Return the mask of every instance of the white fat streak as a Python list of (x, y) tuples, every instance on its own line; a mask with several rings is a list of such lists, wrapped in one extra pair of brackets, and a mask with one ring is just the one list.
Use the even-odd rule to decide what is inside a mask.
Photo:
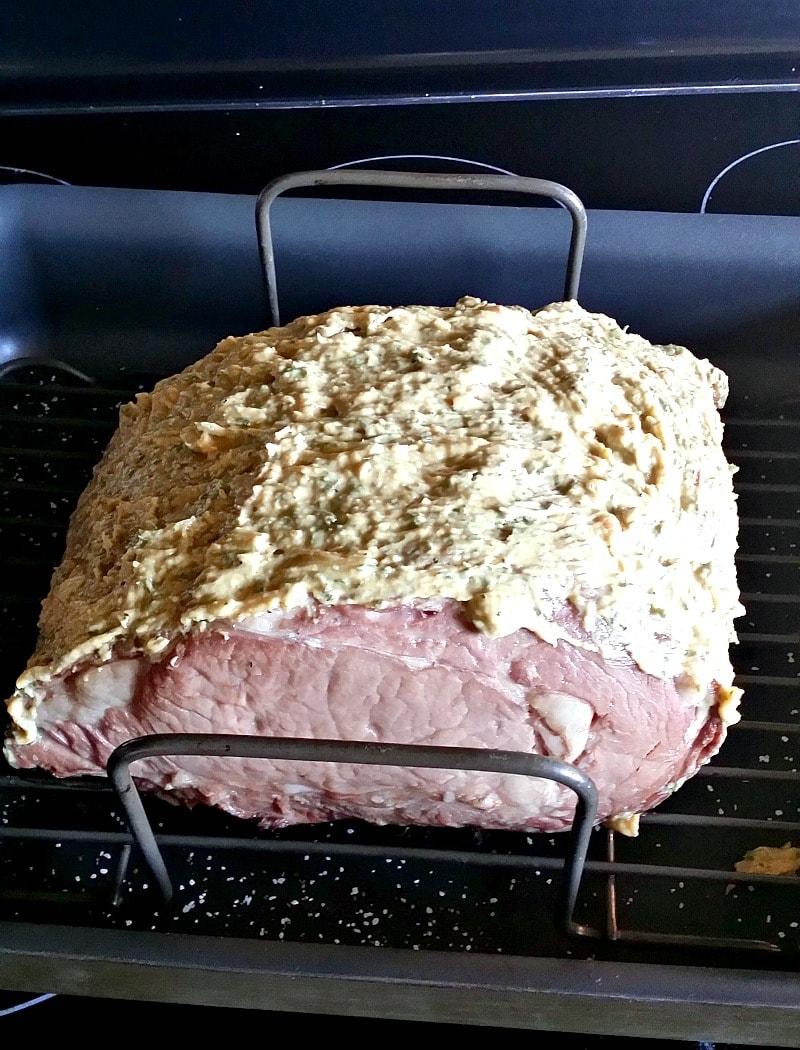
[(545, 741), (551, 754), (567, 762), (574, 762), (586, 748), (593, 715), (591, 706), (585, 701), (571, 694), (561, 692), (529, 693), (528, 701), (532, 709), (541, 716), (543, 723), (537, 727)]
[(42, 724), (70, 721), (87, 727), (96, 724), (108, 709), (125, 707), (131, 705), (142, 665), (141, 659), (118, 659), (102, 665), (90, 668), (74, 676), (51, 683), (47, 702), (39, 716)]

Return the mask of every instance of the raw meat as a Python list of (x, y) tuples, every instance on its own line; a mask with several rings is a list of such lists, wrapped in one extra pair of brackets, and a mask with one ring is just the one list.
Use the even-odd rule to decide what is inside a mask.
[[(726, 393), (725, 376), (681, 347), (657, 347), (572, 302), (530, 312), (466, 299), (449, 308), (346, 307), (241, 339), (226, 339), (211, 355), (123, 409), (119, 429), (72, 519), (65, 556), (43, 606), (40, 643), (8, 704), (12, 720), (5, 751), (12, 764), (65, 776), (103, 773), (110, 751), (130, 737), (162, 732), (211, 732), (496, 748), (552, 755), (585, 770), (599, 789), (601, 819), (634, 833), (637, 815), (664, 800), (719, 749), (738, 704), (728, 652), (739, 607), (735, 576), (736, 507), (718, 411)], [(141, 785), (183, 805), (208, 804), (269, 827), (347, 817), (381, 822), (559, 831), (570, 824), (575, 796), (551, 782), (515, 776), (263, 760), (149, 759), (132, 769)]]

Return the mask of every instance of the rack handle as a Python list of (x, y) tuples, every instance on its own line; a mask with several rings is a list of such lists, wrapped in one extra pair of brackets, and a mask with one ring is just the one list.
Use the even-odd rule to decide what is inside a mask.
[(583, 203), (573, 191), (558, 183), (541, 179), (512, 175), (464, 173), (440, 174), (380, 170), (328, 169), (292, 173), (279, 177), (268, 184), (258, 196), (256, 204), (256, 221), (259, 251), (266, 283), (272, 325), (281, 325), (273, 240), (270, 219), (270, 209), (275, 199), (286, 191), (298, 188), (347, 185), (374, 188), (390, 188), (459, 191), (467, 190), (518, 193), (550, 198), (569, 210), (572, 226), (564, 292), (565, 300), (577, 298), (586, 239), (587, 217)]
[(156, 756), (209, 756), (239, 758), (289, 759), (299, 761), (364, 764), (513, 774), (550, 780), (570, 788), (576, 794), (576, 807), (571, 832), (571, 842), (564, 863), (564, 885), (561, 906), (562, 924), (567, 931), (574, 931), (573, 914), (586, 859), (591, 833), (596, 820), (598, 796), (593, 780), (573, 765), (551, 757), (511, 751), (476, 748), (298, 738), (266, 738), (252, 735), (224, 734), (184, 734), (176, 733), (137, 737), (118, 745), (107, 761), (107, 773), (124, 813), (130, 832), (167, 903), (172, 899), (173, 886), (129, 766), (138, 760)]

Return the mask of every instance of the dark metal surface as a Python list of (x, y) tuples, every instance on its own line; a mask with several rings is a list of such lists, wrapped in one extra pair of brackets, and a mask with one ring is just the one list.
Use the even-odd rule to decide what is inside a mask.
[(580, 96), (637, 91), (744, 90), (795, 82), (800, 15), (789, 0), (766, 0), (758, 5), (720, 0), (643, 4), (630, 0), (576, 0), (564, 6), (541, 0), (502, 0), (488, 5), (480, 0), (463, 0), (457, 6), (430, 0), (376, 4), (373, 0), (350, 0), (345, 9), (317, 0), (286, 5), (273, 0), (234, 4), (163, 2), (145, 21), (127, 0), (109, 6), (96, 0), (82, 0), (66, 9), (52, 0), (31, 0), (23, 5), (8, 5), (0, 17), (0, 109), (20, 113), (135, 112), (149, 109), (202, 110), (219, 107), (374, 105), (391, 98), (414, 103), (491, 97)]
[[(263, 329), (270, 320), (254, 227), (255, 196), (61, 186), (0, 186), (0, 357), (8, 361), (27, 356), (56, 358), (114, 385), (115, 377), (132, 370), (148, 374), (181, 368), (207, 352), (223, 334)], [(581, 302), (587, 309), (605, 311), (654, 341), (680, 341), (720, 362), (731, 376), (732, 399), (749, 398), (800, 397), (796, 353), (800, 332), (797, 292), (800, 269), (800, 217), (699, 214), (593, 210), (581, 279)], [(274, 203), (273, 236), (281, 272), (283, 313), (291, 317), (350, 302), (395, 303), (453, 301), (464, 293), (535, 308), (560, 296), (570, 219), (563, 209), (284, 198)], [(765, 369), (752, 365), (765, 357), (771, 362)]]
[(382, 949), (237, 941), (201, 936), (134, 934), (19, 925), (4, 931), (0, 955), (0, 978), (7, 989), (24, 991), (37, 983), (67, 994), (263, 1009), (357, 1017), (379, 1017), (502, 1028), (537, 1029), (670, 1039), (727, 1041), (749, 1045), (798, 1047), (797, 973), (747, 975), (725, 967), (694, 968), (543, 959), (534, 967), (525, 959), (445, 953), (408, 953)]

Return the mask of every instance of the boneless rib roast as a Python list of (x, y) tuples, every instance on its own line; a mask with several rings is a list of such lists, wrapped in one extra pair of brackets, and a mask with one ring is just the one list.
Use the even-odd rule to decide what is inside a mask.
[[(210, 732), (495, 748), (551, 755), (574, 763), (595, 781), (600, 797), (599, 818), (634, 833), (637, 815), (664, 800), (718, 750), (739, 706), (729, 655), (739, 605), (734, 563), (738, 525), (731, 472), (720, 445), (726, 377), (681, 346), (657, 346), (569, 300), (534, 312), (465, 298), (450, 307), (345, 307), (221, 343), (209, 355), (123, 407), (116, 433), (73, 514), (64, 555), (42, 607), (39, 644), (8, 703), (7, 759), (18, 768), (40, 767), (58, 776), (104, 773), (110, 751), (130, 737), (162, 732)], [(348, 764), (176, 757), (144, 760), (132, 769), (142, 786), (184, 804), (207, 803), (267, 827), (344, 818), (388, 822), (558, 831), (570, 824), (575, 800), (568, 789), (533, 777)]]

